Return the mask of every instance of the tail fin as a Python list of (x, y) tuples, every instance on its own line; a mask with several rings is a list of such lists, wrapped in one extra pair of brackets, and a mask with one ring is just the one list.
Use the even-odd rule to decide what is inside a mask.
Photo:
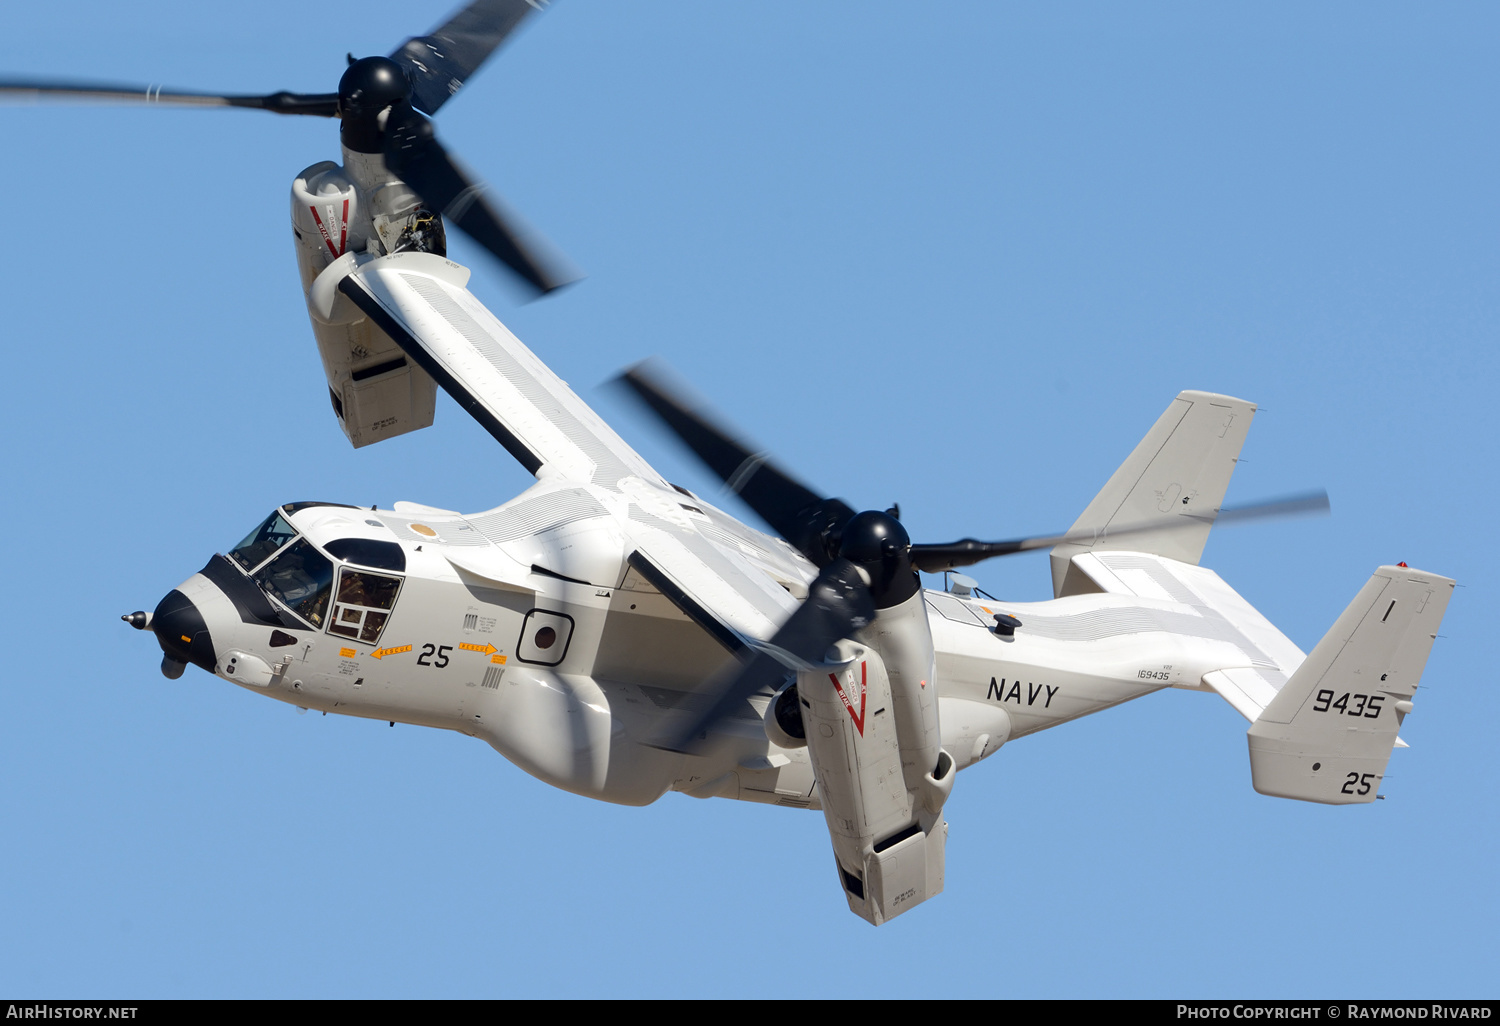
[[(1051, 562), (1055, 596), (1098, 590), (1084, 574), (1070, 571), (1072, 556), (1085, 552), (1128, 550), (1150, 553), (1197, 565), (1216, 512), (1221, 505), (1256, 406), (1238, 398), (1197, 391), (1182, 391), (1070, 529), (1069, 533), (1094, 532), (1097, 539), (1090, 543), (1064, 543), (1051, 549)], [(1162, 532), (1132, 533), (1113, 543), (1108, 534), (1110, 527), (1136, 527), (1161, 519)]]
[(1251, 726), (1248, 734), (1253, 786), (1262, 794), (1333, 804), (1365, 803), (1374, 801), (1402, 720), (1407, 712), (1453, 589), (1454, 580), (1401, 566), (1379, 568), (1328, 632)]

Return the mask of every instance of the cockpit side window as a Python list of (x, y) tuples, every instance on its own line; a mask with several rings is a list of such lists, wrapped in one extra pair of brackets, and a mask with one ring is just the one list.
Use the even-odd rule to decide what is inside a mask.
[(405, 553), (400, 545), (394, 542), (359, 538), (344, 538), (331, 541), (324, 546), (327, 552), (339, 559), (377, 569), (393, 570), (400, 572), (406, 569)]
[(229, 554), (247, 572), (258, 566), (296, 536), (296, 530), (277, 512), (273, 512), (266, 520), (242, 540)]
[(401, 579), (345, 567), (340, 570), (337, 594), (332, 617), (328, 627), (329, 632), (372, 644), (377, 642), (400, 590)]
[(304, 619), (319, 627), (323, 625), (330, 595), (334, 569), (333, 564), (305, 540), (299, 540), (280, 551), (266, 566), (252, 576), (267, 591)]

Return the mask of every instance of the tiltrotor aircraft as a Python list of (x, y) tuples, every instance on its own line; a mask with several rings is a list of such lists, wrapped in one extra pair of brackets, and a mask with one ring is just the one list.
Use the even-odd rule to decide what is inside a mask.
[[(1319, 506), (1314, 499), (1220, 512), (1255, 405), (1226, 395), (1182, 391), (1065, 535), (1003, 542), (911, 543), (896, 510), (861, 512), (806, 487), (681, 400), (647, 367), (627, 372), (623, 381), (776, 532), (768, 536), (663, 478), (465, 288), (470, 272), (444, 257), (443, 215), (474, 235), (541, 290), (557, 282), (519, 243), (435, 143), (426, 120), (527, 11), (525, 2), (482, 0), (392, 56), (353, 62), (336, 96), (272, 96), (236, 104), (341, 117), (344, 163), (311, 166), (292, 185), (293, 231), (305, 295), (337, 419), (357, 448), (430, 425), (440, 385), (537, 479), (534, 486), (499, 507), (471, 515), (404, 502), (386, 510), (323, 502), (289, 502), (130, 623), (155, 633), (169, 678), (191, 664), (242, 687), (303, 708), (449, 729), (482, 739), (524, 770), (559, 788), (605, 801), (644, 806), (669, 791), (822, 810), (832, 842), (837, 881), (852, 911), (878, 925), (943, 890), (946, 802), (958, 772), (991, 757), (1009, 741), (1167, 687), (1218, 693), (1247, 718), (1252, 785), (1263, 794), (1336, 805), (1374, 801), (1451, 593), (1453, 580), (1400, 565), (1379, 567), (1320, 642), (1306, 655), (1198, 559), (1215, 521)], [(1053, 600), (1021, 603), (992, 600), (961, 575), (947, 591), (923, 589), (917, 572), (944, 573), (997, 555), (1050, 547)]]

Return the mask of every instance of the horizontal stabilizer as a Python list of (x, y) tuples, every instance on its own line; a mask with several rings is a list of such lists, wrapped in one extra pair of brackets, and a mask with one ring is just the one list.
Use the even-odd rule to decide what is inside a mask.
[(1202, 679), (1203, 684), (1221, 696), (1238, 712), (1254, 724), (1264, 709), (1275, 697), (1276, 691), (1272, 683), (1268, 681), (1262, 672), (1252, 667), (1216, 670), (1206, 673)]
[(1367, 803), (1375, 799), (1400, 727), (1415, 692), (1455, 583), (1451, 579), (1401, 566), (1381, 566), (1289, 680), (1269, 702), (1247, 733), (1254, 785), (1261, 794), (1332, 804)]

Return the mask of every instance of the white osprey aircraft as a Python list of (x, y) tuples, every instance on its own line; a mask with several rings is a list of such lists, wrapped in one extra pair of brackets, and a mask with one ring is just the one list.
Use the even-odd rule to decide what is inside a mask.
[[(399, 502), (390, 510), (303, 501), (276, 508), (239, 543), (129, 622), (156, 634), (169, 678), (193, 664), (234, 684), (304, 708), (455, 730), (483, 740), (527, 772), (568, 792), (641, 806), (671, 791), (822, 810), (832, 842), (837, 880), (852, 911), (878, 925), (942, 891), (947, 800), (958, 772), (987, 758), (1011, 740), (1167, 687), (1217, 692), (1247, 718), (1252, 785), (1263, 794), (1333, 804), (1373, 802), (1454, 583), (1402, 565), (1380, 567), (1308, 656), (1198, 560), (1215, 521), (1326, 506), (1308, 498), (1220, 512), (1255, 406), (1238, 398), (1182, 391), (1065, 535), (1010, 541), (912, 545), (894, 510), (860, 512), (808, 489), (673, 396), (656, 376), (638, 367), (623, 379), (779, 536), (763, 534), (661, 476), (465, 289), (469, 271), (444, 257), (444, 215), (544, 291), (563, 279), (521, 246), (433, 138), (427, 119), (530, 8), (521, 0), (482, 0), (391, 56), (353, 61), (336, 95), (234, 98), (154, 92), (160, 102), (220, 103), (340, 117), (344, 161), (308, 167), (292, 185), (293, 230), (306, 298), (337, 418), (355, 447), (430, 425), (440, 385), (535, 476), (536, 484), (510, 502), (474, 515)], [(1050, 546), (1054, 600), (1001, 603), (958, 576), (949, 591), (923, 590), (918, 575)], [(123, 88), (0, 82), (9, 92), (142, 98)]]

